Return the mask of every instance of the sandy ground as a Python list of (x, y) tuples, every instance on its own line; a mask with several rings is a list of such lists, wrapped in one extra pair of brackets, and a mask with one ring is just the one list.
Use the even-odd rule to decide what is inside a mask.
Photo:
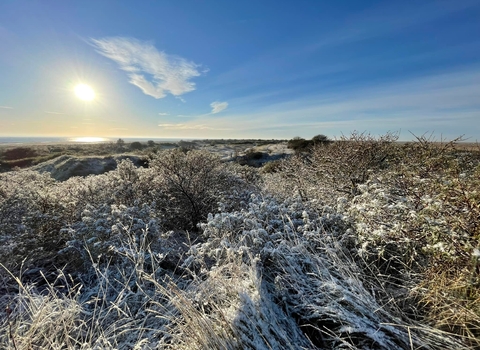
[(285, 154), (292, 154), (293, 150), (287, 148), (287, 143), (285, 142), (274, 144), (269, 144), (257, 146), (257, 145), (253, 143), (245, 144), (228, 144), (230, 143), (223, 144), (211, 145), (207, 142), (197, 141), (196, 143), (198, 149), (206, 150), (213, 153), (218, 154), (224, 160), (232, 159), (236, 156), (241, 156), (251, 151), (256, 152), (262, 152), (267, 153), (271, 156)]
[[(63, 155), (43, 162), (29, 168), (41, 172), (48, 172), (57, 180), (63, 181), (73, 176), (86, 176), (90, 174), (100, 174), (115, 169), (118, 160), (127, 158), (131, 159), (138, 167), (142, 165), (141, 159), (146, 157), (151, 150), (146, 149), (142, 151), (128, 151), (128, 147), (125, 147), (126, 152), (124, 153), (106, 156), (95, 154), (96, 145), (85, 145), (84, 147), (68, 145), (70, 148), (75, 147), (80, 147), (74, 155)], [(242, 164), (247, 164), (252, 166), (259, 167), (263, 165), (267, 162), (282, 158), (284, 155), (288, 155), (295, 152), (287, 147), (287, 142), (265, 143), (261, 141), (249, 140), (227, 140), (223, 141), (213, 140), (197, 140), (195, 141), (182, 141), (175, 143), (157, 143), (157, 149), (164, 151), (179, 147), (177, 146), (200, 150), (204, 150), (218, 155), (224, 161), (237, 160)], [(242, 156), (250, 152), (261, 152), (265, 155), (261, 158), (242, 160)], [(464, 150), (472, 148), (479, 149), (478, 144), (470, 143), (463, 143), (459, 149)], [(39, 145), (37, 151), (48, 146), (43, 145)], [(49, 149), (44, 149), (42, 153), (48, 154)], [(97, 147), (99, 150), (103, 147)]]
[[(118, 161), (122, 159), (129, 158), (135, 165), (139, 166), (143, 165), (141, 159), (147, 155), (146, 151), (140, 151), (139, 153), (131, 152), (109, 156), (76, 154), (74, 155), (64, 155), (51, 159), (30, 167), (29, 169), (41, 172), (46, 172), (50, 173), (52, 177), (60, 181), (64, 181), (73, 176), (87, 176), (93, 174), (100, 174), (115, 169)], [(267, 155), (260, 159), (254, 160), (250, 160), (248, 164), (255, 166), (261, 166), (266, 162), (280, 158), (284, 155), (293, 153), (292, 149), (287, 149), (287, 142), (264, 144), (253, 142), (223, 143), (205, 140), (206, 141), (182, 142), (177, 143), (179, 146), (211, 152), (219, 155), (223, 161), (238, 159), (249, 152), (261, 152)], [(158, 149), (165, 150), (176, 148), (174, 144), (160, 144)]]

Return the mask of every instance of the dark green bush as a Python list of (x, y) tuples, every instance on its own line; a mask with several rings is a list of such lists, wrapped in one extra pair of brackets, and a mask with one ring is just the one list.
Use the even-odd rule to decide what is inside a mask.
[(328, 144), (333, 141), (329, 140), (327, 136), (322, 134), (320, 134), (315, 136), (312, 139), (313, 144), (315, 145), (324, 144)]
[(137, 141), (130, 143), (130, 149), (133, 150), (139, 150), (143, 149), (143, 145), (139, 142)]
[(287, 147), (296, 151), (297, 152), (303, 152), (309, 150), (310, 148), (313, 144), (313, 142), (300, 137), (295, 137), (287, 142)]
[(37, 153), (34, 149), (26, 147), (18, 147), (16, 148), (8, 149), (3, 152), (3, 159), (7, 161), (17, 160), (21, 159), (30, 158), (37, 156)]

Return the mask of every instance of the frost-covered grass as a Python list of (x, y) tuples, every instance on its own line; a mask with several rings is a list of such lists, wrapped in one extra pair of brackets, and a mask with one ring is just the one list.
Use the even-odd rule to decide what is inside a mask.
[[(453, 156), (450, 147), (436, 153), (423, 144), (413, 144), (403, 150), (391, 145), (391, 135), (379, 140), (354, 138), (348, 141), (314, 149), (312, 153), (281, 162), (274, 172), (266, 174), (234, 164), (223, 164), (213, 155), (199, 151), (159, 153), (147, 169), (134, 167), (130, 161), (120, 161), (116, 170), (105, 174), (57, 182), (47, 175), (25, 170), (0, 175), (0, 342), (6, 349), (159, 349), (467, 349), (477, 344), (478, 305), (477, 264), (480, 255), (477, 243), (478, 187), (478, 160), (472, 155)], [(413, 157), (406, 159), (402, 152), (413, 154), (423, 162), (418, 166)], [(335, 158), (324, 158), (332, 152), (343, 156)]]
[(462, 347), (461, 343), (421, 324), (408, 324), (386, 311), (364, 287), (359, 277), (361, 272), (344, 247), (350, 244), (351, 236), (333, 228), (342, 227), (340, 216), (311, 214), (309, 205), (298, 200), (279, 203), (273, 198), (261, 198), (253, 194), (244, 210), (211, 215), (203, 225), (202, 242), (191, 245), (174, 270), (161, 268), (165, 255), (154, 252), (155, 243), (148, 240), (147, 229), (138, 237), (128, 233), (123, 246), (112, 248), (110, 261), (92, 263), (77, 283), (67, 288), (70, 278), (60, 273), (57, 280), (37, 288), (23, 284), (20, 277), (5, 286), (18, 291), (5, 296), (3, 301), (12, 310), (3, 326), (3, 339), (12, 349), (32, 346), (54, 348), (110, 348), (235, 349), (361, 348), (382, 349), (421, 347), (427, 340), (431, 347)]

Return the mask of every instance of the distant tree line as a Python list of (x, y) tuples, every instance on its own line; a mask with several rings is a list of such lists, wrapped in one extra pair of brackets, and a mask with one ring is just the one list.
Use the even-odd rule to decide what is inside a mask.
[[(130, 142), (129, 149), (133, 151), (140, 150), (141, 150), (147, 147), (155, 147), (156, 145), (154, 141), (152, 140), (148, 140), (146, 145), (145, 145), (138, 141), (135, 141), (131, 143)], [(120, 138), (116, 141), (116, 147), (118, 151), (125, 151), (126, 149), (126, 144), (124, 140)]]

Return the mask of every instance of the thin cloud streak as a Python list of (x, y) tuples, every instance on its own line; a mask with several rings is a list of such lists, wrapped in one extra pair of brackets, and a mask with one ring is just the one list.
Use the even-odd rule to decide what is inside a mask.
[[(292, 110), (311, 113), (334, 114), (340, 112), (369, 112), (377, 110), (396, 110), (402, 113), (406, 110), (424, 110), (439, 111), (443, 109), (462, 108), (469, 108), (480, 109), (478, 98), (480, 94), (480, 67), (467, 67), (466, 69), (391, 83), (372, 88), (354, 89), (355, 88), (345, 89), (340, 93), (331, 93), (313, 94), (306, 98), (293, 99), (271, 105), (263, 110), (267, 113), (281, 113)], [(234, 101), (240, 105), (263, 98), (263, 94), (245, 96)]]
[(65, 115), (66, 113), (57, 112), (51, 111), (43, 111), (48, 114), (61, 115)]
[(160, 112), (162, 113), (158, 113), (158, 115), (165, 116), (170, 115), (168, 113), (164, 113)]
[(99, 39), (91, 39), (90, 41), (98, 53), (116, 62), (122, 70), (126, 72), (129, 78), (129, 82), (142, 90), (144, 94), (160, 99), (166, 97), (168, 93), (175, 96), (179, 96), (188, 92), (195, 90), (195, 84), (189, 80), (202, 74), (198, 71), (199, 65), (198, 65), (181, 57), (169, 55), (156, 49), (153, 45), (147, 42), (143, 42), (133, 38), (117, 37), (108, 37)]
[(231, 130), (233, 129), (227, 128), (221, 128), (211, 127), (204, 124), (159, 124), (158, 126), (166, 130), (217, 130), (222, 131)]
[(13, 107), (7, 106), (0, 106), (1, 109), (13, 109)]
[(228, 107), (228, 103), (226, 102), (221, 102), (215, 101), (217, 102), (212, 102), (210, 105), (212, 109), (211, 113), (214, 114), (216, 114), (224, 110)]
[[(466, 70), (446, 73), (427, 77), (411, 79), (406, 81), (385, 85), (378, 88), (365, 89), (360, 92), (355, 90), (347, 91), (321, 99), (317, 97), (311, 100), (292, 102), (304, 104), (305, 108), (301, 108), (305, 113), (310, 109), (317, 113), (321, 111), (323, 115), (344, 112), (364, 112), (368, 113), (372, 112), (395, 111), (402, 114), (407, 111), (422, 112), (439, 112), (444, 110), (461, 109), (474, 109), (478, 111), (480, 107), (478, 100), (480, 93), (480, 68), (476, 67)], [(287, 107), (283, 104), (276, 107), (280, 109)]]

